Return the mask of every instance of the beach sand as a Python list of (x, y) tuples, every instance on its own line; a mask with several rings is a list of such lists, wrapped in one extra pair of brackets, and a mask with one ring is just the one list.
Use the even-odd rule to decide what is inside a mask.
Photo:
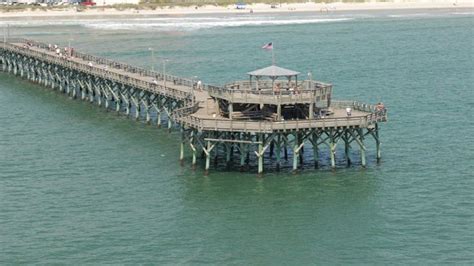
[(50, 10), (46, 11), (38, 10), (28, 10), (16, 12), (0, 12), (0, 19), (4, 18), (25, 17), (79, 16), (83, 17), (92, 16), (100, 17), (109, 16), (138, 15), (159, 15), (184, 14), (182, 15), (197, 14), (228, 13), (232, 14), (239, 13), (251, 13), (250, 9), (254, 13), (299, 12), (331, 12), (357, 10), (369, 10), (424, 9), (455, 8), (463, 9), (470, 8), (474, 8), (474, 0), (450, 0), (446, 1), (426, 0), (419, 0), (417, 1), (369, 2), (363, 3), (343, 3), (339, 2), (333, 3), (314, 3), (310, 2), (304, 3), (294, 3), (288, 4), (284, 3), (273, 8), (268, 4), (257, 4), (247, 5), (246, 9), (238, 10), (233, 6), (222, 7), (220, 6), (205, 6), (197, 7), (193, 6), (187, 7), (165, 7), (161, 9), (152, 10), (142, 9), (138, 10), (134, 9), (119, 10), (107, 7), (103, 8), (99, 7), (95, 8), (86, 9), (80, 12), (76, 11), (76, 7), (68, 7), (62, 10)]

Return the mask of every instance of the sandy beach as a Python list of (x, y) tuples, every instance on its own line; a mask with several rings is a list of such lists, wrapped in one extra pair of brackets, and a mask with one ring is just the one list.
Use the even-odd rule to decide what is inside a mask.
[(228, 13), (232, 14), (239, 13), (265, 13), (288, 12), (332, 12), (358, 10), (376, 10), (419, 9), (439, 9), (444, 8), (467, 9), (474, 8), (474, 1), (464, 0), (432, 1), (426, 0), (418, 1), (369, 2), (363, 3), (344, 3), (340, 2), (330, 3), (315, 3), (311, 2), (303, 3), (284, 3), (273, 8), (268, 4), (255, 4), (247, 5), (246, 9), (239, 10), (232, 6), (223, 7), (221, 6), (210, 6), (212, 5), (198, 7), (194, 6), (186, 7), (165, 7), (154, 10), (144, 9), (132, 9), (118, 10), (114, 8), (106, 7), (99, 7), (86, 9), (78, 12), (75, 7), (69, 7), (59, 10), (50, 10), (46, 11), (38, 10), (29, 10), (14, 12), (0, 12), (0, 18), (30, 17), (79, 16), (83, 17), (92, 16), (110, 16), (133, 15), (170, 15), (174, 14), (179, 15), (222, 13)]

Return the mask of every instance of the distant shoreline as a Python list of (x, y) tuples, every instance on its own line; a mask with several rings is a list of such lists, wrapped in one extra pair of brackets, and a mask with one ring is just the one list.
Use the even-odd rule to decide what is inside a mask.
[(415, 9), (469, 9), (474, 8), (474, 3), (468, 0), (448, 1), (439, 2), (435, 1), (428, 2), (420, 0), (411, 2), (375, 2), (353, 3), (344, 3), (340, 2), (323, 4), (319, 3), (297, 3), (283, 4), (279, 5), (275, 8), (271, 8), (270, 4), (251, 4), (247, 5), (246, 9), (238, 10), (231, 6), (224, 7), (220, 6), (205, 6), (197, 7), (193, 6), (185, 7), (165, 7), (153, 10), (149, 9), (139, 9), (131, 8), (123, 10), (118, 10), (112, 7), (97, 7), (83, 10), (79, 12), (73, 7), (68, 7), (61, 10), (27, 10), (15, 12), (2, 12), (0, 8), (0, 20), (7, 18), (22, 18), (26, 17), (31, 18), (51, 17), (72, 16), (78, 16), (82, 17), (93, 16), (98, 17), (109, 16), (132, 15), (136, 16), (141, 15), (182, 15), (205, 14), (243, 14), (252, 13), (271, 13), (318, 12), (327, 13), (342, 11), (373, 10), (392, 10)]

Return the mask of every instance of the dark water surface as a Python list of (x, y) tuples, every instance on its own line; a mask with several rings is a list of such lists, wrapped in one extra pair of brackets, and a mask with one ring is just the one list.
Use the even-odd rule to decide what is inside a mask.
[(245, 78), (245, 72), (270, 64), (270, 54), (260, 50), (261, 44), (274, 41), (277, 64), (306, 73), (310, 69), (316, 79), (334, 83), (336, 99), (354, 99), (372, 103), (382, 100), (389, 108), (390, 122), (381, 126), (383, 164), (375, 164), (373, 144), (369, 153), (369, 167), (363, 171), (357, 164), (349, 168), (343, 167), (343, 158), (339, 158), (339, 169), (334, 172), (329, 171), (327, 158), (322, 159), (323, 169), (314, 172), (309, 165), (298, 175), (270, 170), (263, 178), (256, 178), (255, 171), (244, 173), (211, 169), (210, 176), (204, 177), (201, 164), (196, 171), (191, 171), (189, 152), (184, 168), (178, 164), (178, 132), (168, 133), (60, 94), (0, 72), (0, 263), (57, 263), (80, 264), (89, 263), (224, 264), (403, 263), (417, 264), (440, 263), (474, 263), (474, 135), (473, 131), (474, 83), (474, 17), (471, 10), (422, 10), (345, 13), (322, 15), (317, 14), (240, 16), (210, 16), (134, 19), (130, 18), (96, 21), (81, 20), (11, 21), (13, 34), (66, 45), (70, 37), (76, 49), (150, 68), (149, 47), (155, 47), (157, 55), (171, 58), (167, 68), (172, 73), (187, 76), (199, 76), (204, 82), (218, 83)]

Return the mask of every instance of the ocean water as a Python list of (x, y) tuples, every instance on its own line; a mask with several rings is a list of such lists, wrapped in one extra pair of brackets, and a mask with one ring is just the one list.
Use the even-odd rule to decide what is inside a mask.
[[(389, 122), (381, 126), (383, 163), (375, 164), (372, 142), (367, 169), (361, 169), (354, 152), (355, 165), (345, 168), (341, 152), (337, 153), (339, 169), (330, 172), (328, 158), (321, 159), (322, 169), (313, 170), (309, 162), (299, 174), (277, 173), (270, 168), (263, 178), (257, 178), (255, 170), (245, 173), (212, 168), (209, 176), (204, 176), (202, 160), (196, 172), (191, 169), (189, 152), (183, 167), (178, 164), (178, 134), (134, 121), (0, 72), (0, 264), (35, 263), (87, 264), (255, 264), (259, 265), (352, 264), (387, 264), (474, 263), (474, 129), (473, 125), (474, 89), (474, 10), (447, 10), (376, 11), (282, 14), (119, 17), (110, 19), (54, 18), (46, 20), (24, 19), (0, 19), (0, 25), (11, 24), (10, 34), (66, 45), (69, 39), (75, 49), (151, 68), (150, 47), (154, 48), (158, 57), (170, 58), (166, 68), (173, 74), (190, 77), (197, 76), (206, 83), (219, 84), (236, 79), (245, 79), (245, 72), (271, 64), (271, 55), (259, 48), (265, 43), (274, 41), (277, 64), (306, 73), (311, 70), (314, 78), (335, 84), (335, 99), (353, 99), (372, 103), (383, 101), (389, 109)], [(154, 67), (161, 68), (161, 60), (157, 58)]]

